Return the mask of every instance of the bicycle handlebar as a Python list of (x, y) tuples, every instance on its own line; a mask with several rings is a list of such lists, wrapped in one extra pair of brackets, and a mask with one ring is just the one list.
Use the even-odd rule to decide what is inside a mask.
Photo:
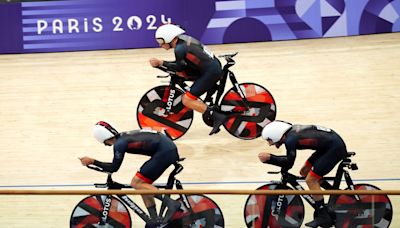
[(99, 167), (92, 165), (87, 165), (86, 167), (93, 170), (100, 172), (106, 173), (110, 173), (106, 171)]
[(278, 174), (282, 172), (278, 171), (269, 171), (266, 173), (271, 174)]
[[(167, 77), (171, 75), (176, 75), (176, 71), (166, 68), (168, 67), (162, 66), (158, 66), (153, 68), (156, 68), (169, 74), (168, 76), (160, 76), (163, 77)], [(157, 77), (159, 77), (158, 75)]]
[(237, 52), (233, 53), (220, 55), (217, 57), (222, 58), (228, 59), (229, 57), (229, 59), (237, 55), (239, 53)]
[(113, 181), (111, 175), (112, 177), (112, 173), (104, 170), (99, 167), (91, 165), (88, 165), (87, 168), (100, 172), (106, 173), (108, 174), (107, 181), (106, 183), (94, 183), (94, 186), (97, 188), (105, 188), (116, 189), (127, 188), (131, 188), (131, 186), (126, 184), (123, 184)]
[(161, 66), (157, 67), (153, 67), (156, 68), (164, 72), (168, 73), (168, 75), (163, 75), (161, 76), (159, 75), (155, 77), (159, 78), (166, 78), (170, 77), (173, 78), (178, 81), (192, 81), (189, 79), (187, 79), (179, 76), (176, 71), (165, 68), (167, 67), (162, 67)]
[[(100, 172), (106, 173), (108, 174), (107, 181), (106, 183), (96, 183), (93, 185), (97, 188), (102, 188), (117, 189), (128, 188), (132, 188), (132, 186), (127, 184), (123, 184), (116, 182), (112, 180), (112, 173), (110, 172), (108, 172), (99, 167), (92, 165), (87, 165), (86, 167), (93, 170)], [(168, 179), (174, 180), (172, 179), (176, 176), (175, 175), (181, 172), (183, 168), (184, 167), (178, 163), (186, 159), (183, 157), (181, 157), (173, 164), (175, 168), (174, 169), (171, 173)], [(169, 185), (157, 185), (164, 187)]]

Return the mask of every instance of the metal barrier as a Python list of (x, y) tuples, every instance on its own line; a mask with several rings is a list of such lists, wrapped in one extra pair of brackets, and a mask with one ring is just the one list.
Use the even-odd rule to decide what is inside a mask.
[(26, 190), (4, 189), (0, 191), (0, 195), (96, 195), (113, 194), (117, 195), (121, 194), (134, 195), (143, 195), (166, 194), (196, 194), (241, 195), (311, 195), (400, 195), (400, 190), (225, 190), (215, 189), (193, 190), (141, 190), (127, 189), (129, 190)]

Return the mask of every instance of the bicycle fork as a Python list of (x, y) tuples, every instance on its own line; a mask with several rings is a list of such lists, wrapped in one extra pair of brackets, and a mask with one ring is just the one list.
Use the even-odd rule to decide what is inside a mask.
[[(285, 195), (278, 195), (276, 196), (271, 196), (267, 197), (267, 200), (264, 207), (264, 214), (262, 220), (262, 227), (268, 227), (270, 216), (271, 215), (275, 217), (279, 224), (285, 224), (285, 222), (284, 222), (287, 206), (287, 200)], [(271, 211), (270, 214), (266, 212)]]
[(189, 91), (190, 89), (190, 88), (186, 83), (182, 82), (183, 83), (178, 83), (176, 79), (172, 78), (169, 84), (169, 90), (166, 98), (163, 98), (163, 102), (167, 103), (166, 104), (166, 107), (167, 115), (170, 114), (174, 104), (175, 96), (177, 88), (176, 85), (179, 84), (185, 91)]
[(100, 225), (105, 225), (107, 222), (109, 211), (111, 207), (112, 196), (111, 195), (107, 195), (105, 201), (104, 200), (103, 212), (102, 210)]
[(272, 212), (270, 213), (274, 216), (280, 216), (282, 212), (282, 208), (284, 204), (285, 196), (286, 195), (278, 195), (275, 205), (273, 208)]

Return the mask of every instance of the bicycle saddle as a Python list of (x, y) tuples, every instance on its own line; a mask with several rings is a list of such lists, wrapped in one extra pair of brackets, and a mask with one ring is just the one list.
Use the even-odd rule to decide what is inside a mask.
[(347, 152), (347, 153), (346, 157), (350, 157), (355, 155), (357, 153), (353, 152)]
[(183, 170), (183, 167), (179, 162), (183, 161), (187, 158), (183, 157), (181, 158), (180, 158), (173, 164), (175, 167), (173, 171), (172, 172), (173, 175), (175, 175), (179, 173)]
[(357, 153), (353, 152), (348, 152), (346, 156), (347, 157), (343, 159), (342, 162), (346, 164), (351, 162), (351, 161), (350, 157), (355, 155)]

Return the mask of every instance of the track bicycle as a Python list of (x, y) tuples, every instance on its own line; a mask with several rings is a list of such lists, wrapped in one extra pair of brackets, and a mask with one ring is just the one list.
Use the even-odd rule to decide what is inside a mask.
[[(276, 104), (274, 99), (270, 92), (262, 86), (255, 83), (238, 83), (234, 74), (229, 68), (236, 64), (233, 57), (237, 55), (237, 53), (222, 55), (218, 57), (226, 59), (226, 63), (223, 67), (223, 74), (221, 78), (206, 94), (203, 102), (215, 110), (228, 114), (228, 118), (223, 125), (230, 134), (241, 139), (253, 139), (260, 136), (264, 126), (275, 119), (276, 115)], [(150, 128), (159, 131), (166, 131), (174, 141), (183, 136), (190, 127), (193, 119), (193, 111), (183, 105), (181, 98), (185, 91), (189, 90), (189, 86), (185, 83), (186, 79), (179, 77), (175, 71), (167, 70), (159, 67), (157, 68), (169, 74), (166, 76), (156, 76), (159, 78), (165, 78), (170, 77), (169, 85), (163, 85), (155, 87), (146, 92), (139, 102), (137, 109), (137, 119), (138, 123), (141, 128)], [(228, 76), (233, 86), (228, 90), (221, 99), (225, 89), (226, 83)], [(212, 126), (213, 122), (203, 114), (203, 120), (208, 126)]]
[[(124, 228), (128, 228), (132, 227), (132, 220), (128, 208), (132, 209), (146, 224), (150, 224), (150, 216), (138, 205), (130, 198), (126, 195), (92, 195), (85, 198), (78, 203), (73, 210), (70, 219), (70, 227), (75, 228), (82, 227), (87, 228), (91, 227)], [(162, 224), (156, 227), (164, 227), (173, 228), (182, 227), (205, 228), (224, 227), (224, 220), (222, 212), (218, 205), (211, 199), (204, 195), (186, 195), (180, 194), (177, 200), (181, 202), (181, 207), (175, 213), (170, 221), (166, 224)], [(183, 167), (179, 162), (175, 162), (173, 171), (169, 175), (167, 183), (162, 185), (153, 185), (158, 188), (171, 189), (175, 186), (176, 189), (183, 189), (182, 183), (174, 177), (182, 171)], [(108, 173), (107, 182), (100, 184), (93, 184), (97, 188), (118, 189), (129, 188), (133, 188), (129, 185), (123, 184), (113, 181), (112, 177), (112, 173)], [(167, 208), (166, 202), (162, 200), (158, 215), (162, 221)], [(87, 167), (104, 173), (102, 169), (94, 166)], [(155, 227), (155, 226), (146, 225), (146, 227)], [(179, 160), (181, 162), (184, 158)]]
[[(301, 197), (315, 209), (315, 202), (311, 195), (277, 195), (273, 196), (259, 195), (250, 195), (246, 201), (244, 211), (244, 217), (247, 227), (256, 228), (301, 227), (304, 217), (304, 206)], [(387, 195), (330, 195), (328, 203), (328, 209), (332, 217), (335, 221), (335, 226), (339, 228), (366, 227), (389, 227), (393, 214), (393, 210), (391, 202)], [(346, 190), (380, 190), (379, 188), (370, 184), (354, 184), (347, 169), (352, 170), (358, 170), (357, 164), (353, 163), (350, 158), (356, 154), (353, 152), (348, 152), (347, 158), (340, 162), (335, 177), (323, 177), (321, 187), (327, 190), (339, 189), (343, 176), (346, 183)], [(292, 189), (303, 190), (305, 189), (297, 182), (306, 178), (295, 176), (283, 168), (280, 171), (267, 173), (276, 174), (280, 173), (282, 177), (280, 182), (272, 182), (257, 188), (261, 190)], [(333, 181), (332, 184), (327, 181)]]

